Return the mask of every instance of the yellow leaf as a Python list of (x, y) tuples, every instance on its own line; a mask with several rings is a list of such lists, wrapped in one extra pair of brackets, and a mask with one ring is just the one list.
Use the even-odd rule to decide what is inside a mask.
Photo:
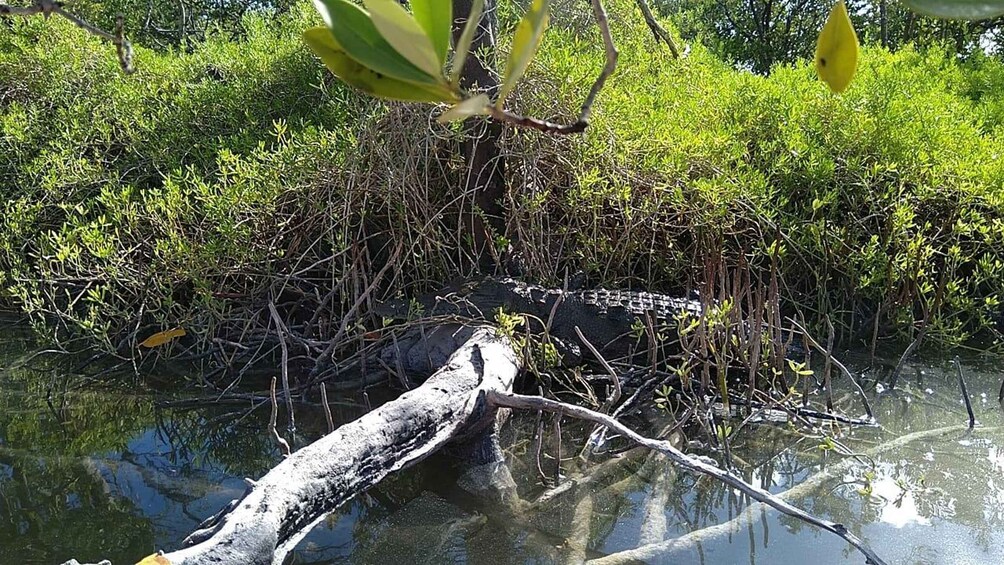
[(186, 335), (186, 331), (182, 328), (173, 329), (159, 332), (152, 335), (139, 344), (141, 347), (152, 348), (166, 344), (179, 337)]
[(135, 565), (171, 565), (171, 562), (167, 558), (162, 555), (158, 554), (153, 554), (148, 556)]
[(523, 75), (536, 52), (541, 42), (544, 32), (548, 25), (550, 0), (533, 0), (523, 17), (517, 26), (513, 36), (512, 47), (508, 57), (503, 82), (496, 105), (501, 109), (505, 99)]
[(843, 0), (839, 0), (833, 7), (823, 28), (819, 34), (815, 56), (815, 66), (818, 75), (829, 87), (834, 92), (841, 93), (848, 87), (856, 69), (859, 47), (858, 41)]

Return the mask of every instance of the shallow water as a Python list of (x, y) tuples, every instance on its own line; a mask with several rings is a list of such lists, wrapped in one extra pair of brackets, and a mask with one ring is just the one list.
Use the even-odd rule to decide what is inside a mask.
[[(188, 374), (165, 370), (142, 383), (120, 379), (113, 385), (73, 373), (71, 364), (48, 355), (29, 359), (34, 348), (24, 333), (9, 328), (0, 335), (0, 563), (60, 563), (69, 558), (131, 563), (160, 548), (173, 549), (201, 521), (244, 490), (243, 477), (258, 477), (281, 458), (264, 431), (269, 407), (243, 403), (178, 402)], [(448, 456), (435, 457), (392, 478), (325, 519), (300, 545), (292, 558), (295, 563), (409, 564), (414, 563), (537, 564), (576, 562), (579, 555), (591, 560), (643, 546), (649, 549), (635, 562), (733, 564), (863, 563), (863, 559), (839, 538), (768, 510), (747, 511), (747, 500), (711, 481), (675, 470), (658, 457), (632, 453), (586, 471), (598, 480), (590, 486), (558, 497), (538, 511), (505, 512), (483, 508), (458, 487), (453, 462)], [(1004, 423), (996, 399), (1001, 377), (1001, 361), (970, 358), (962, 365), (979, 424), (973, 433), (960, 430), (932, 436), (874, 456), (874, 465), (863, 459), (793, 502), (820, 517), (844, 523), (890, 563), (1004, 563)], [(954, 367), (945, 358), (908, 364), (895, 392), (869, 392), (882, 428), (834, 429), (842, 446), (861, 453), (904, 434), (966, 423)], [(782, 425), (741, 426), (736, 422), (729, 441), (737, 473), (777, 494), (847, 458)], [(517, 415), (506, 428), (504, 442), (521, 497), (531, 501), (544, 492), (533, 438), (537, 416)], [(562, 476), (575, 478), (580, 471), (573, 460), (587, 429), (566, 420), (562, 426)], [(658, 543), (738, 517), (736, 528), (702, 538), (700, 543), (659, 550)], [(323, 432), (325, 418), (314, 408), (297, 408), (300, 445)], [(549, 478), (555, 474), (553, 423), (545, 417), (544, 428), (548, 432), (539, 466)], [(670, 415), (651, 409), (631, 422), (650, 431), (670, 424)], [(340, 422), (361, 414), (365, 398), (334, 409)], [(838, 394), (841, 409), (858, 416), (862, 407), (852, 396)], [(846, 359), (857, 371), (869, 367), (866, 357)], [(864, 371), (872, 383), (877, 371)], [(722, 462), (721, 452), (707, 453)]]

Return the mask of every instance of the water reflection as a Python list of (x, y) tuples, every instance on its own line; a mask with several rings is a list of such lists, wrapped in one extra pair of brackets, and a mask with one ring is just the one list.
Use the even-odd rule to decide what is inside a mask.
[[(164, 386), (137, 395), (135, 382), (120, 387), (65, 378), (63, 362), (44, 356), (21, 366), (32, 348), (25, 337), (0, 335), (0, 563), (57, 563), (69, 557), (130, 563), (158, 548), (174, 548), (198, 523), (244, 491), (243, 477), (258, 477), (281, 458), (264, 430), (269, 410), (255, 404), (180, 403)], [(457, 487), (457, 472), (450, 457), (437, 457), (389, 480), (327, 518), (299, 546), (292, 558), (295, 563), (381, 564), (392, 563), (550, 564), (593, 560), (610, 563), (619, 552), (647, 548), (638, 558), (647, 563), (806, 563), (860, 563), (863, 559), (837, 538), (765, 509), (750, 510), (749, 500), (713, 481), (674, 470), (659, 456), (636, 449), (580, 467), (573, 460), (588, 429), (567, 421), (562, 427), (562, 475), (585, 483), (532, 508), (484, 507)], [(782, 426), (742, 427), (730, 439), (736, 473), (775, 493), (796, 487), (826, 468), (840, 470), (793, 502), (814, 514), (846, 524), (891, 563), (1004, 563), (1004, 422), (993, 398), (999, 385), (997, 367), (976, 361), (964, 367), (981, 427), (921, 439), (841, 468), (847, 456), (819, 448), (821, 439)], [(882, 429), (833, 430), (841, 444), (859, 455), (904, 434), (966, 422), (952, 367), (947, 360), (913, 364), (894, 391), (876, 392), (873, 401)], [(553, 437), (546, 437), (541, 457), (535, 448), (536, 416), (515, 416), (505, 431), (510, 464), (523, 500), (536, 501), (556, 473)], [(304, 406), (297, 416), (304, 442), (325, 430), (323, 414)], [(631, 424), (648, 430), (661, 429), (670, 421), (666, 414), (649, 410)], [(859, 414), (853, 395), (839, 395), (841, 408), (853, 416)], [(708, 530), (701, 538), (690, 533), (733, 520), (733, 527)], [(345, 420), (360, 412), (348, 407), (336, 413)]]

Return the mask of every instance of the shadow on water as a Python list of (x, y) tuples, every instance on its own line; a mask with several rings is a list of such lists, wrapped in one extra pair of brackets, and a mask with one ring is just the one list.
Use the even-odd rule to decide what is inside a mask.
[[(169, 386), (131, 383), (117, 385), (66, 374), (66, 362), (46, 356), (26, 361), (34, 350), (27, 334), (6, 328), (0, 336), (0, 563), (59, 563), (70, 557), (130, 564), (159, 548), (175, 548), (198, 523), (244, 491), (244, 477), (258, 477), (281, 459), (265, 431), (268, 406), (180, 402)], [(673, 552), (651, 550), (643, 563), (803, 564), (860, 563), (862, 558), (837, 538), (770, 511), (747, 511), (748, 501), (712, 481), (676, 471), (658, 457), (632, 450), (609, 462), (581, 470), (593, 480), (587, 488), (570, 491), (531, 511), (502, 511), (481, 506), (461, 491), (449, 456), (438, 456), (381, 484), (322, 521), (291, 556), (294, 563), (397, 564), (425, 563), (524, 564), (565, 563), (577, 555), (593, 559), (660, 542), (739, 517), (738, 527)], [(794, 503), (819, 516), (842, 522), (873, 546), (889, 563), (1004, 563), (1004, 420), (995, 399), (1001, 376), (1000, 363), (973, 358), (963, 365), (979, 425), (973, 433), (962, 431), (917, 441), (859, 462)], [(839, 444), (858, 454), (904, 434), (966, 422), (952, 363), (938, 359), (908, 365), (894, 392), (873, 384), (879, 371), (852, 355), (846, 361), (873, 381), (872, 399), (882, 428), (830, 429)], [(730, 439), (736, 473), (778, 494), (846, 457), (818, 436), (783, 425), (736, 426)], [(538, 470), (555, 475), (554, 437), (547, 437), (539, 459), (534, 441), (535, 415), (516, 415), (506, 427), (504, 440), (521, 498), (533, 500), (546, 490)], [(566, 420), (562, 428), (562, 475), (576, 476), (574, 457), (589, 430)], [(327, 429), (321, 412), (304, 406), (296, 413), (304, 444)], [(637, 416), (632, 425), (651, 430), (664, 428), (671, 416), (654, 409)], [(862, 412), (851, 394), (839, 395), (841, 408), (852, 416)], [(349, 406), (335, 412), (342, 422), (358, 416), (362, 409)], [(185, 379), (181, 373), (166, 375), (160, 382)], [(589, 534), (577, 548), (580, 532)]]

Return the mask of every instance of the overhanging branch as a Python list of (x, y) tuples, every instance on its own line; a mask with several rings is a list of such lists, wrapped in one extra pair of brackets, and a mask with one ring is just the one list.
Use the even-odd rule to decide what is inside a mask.
[(40, 14), (46, 18), (54, 14), (61, 16), (87, 32), (110, 42), (116, 46), (119, 63), (125, 74), (134, 72), (132, 45), (124, 35), (124, 18), (120, 14), (116, 19), (116, 24), (114, 32), (109, 32), (95, 26), (75, 15), (63, 9), (63, 3), (52, 0), (36, 0), (33, 5), (26, 7), (11, 6), (6, 4), (0, 4), (0, 17), (9, 17), (18, 16), (27, 17)]

